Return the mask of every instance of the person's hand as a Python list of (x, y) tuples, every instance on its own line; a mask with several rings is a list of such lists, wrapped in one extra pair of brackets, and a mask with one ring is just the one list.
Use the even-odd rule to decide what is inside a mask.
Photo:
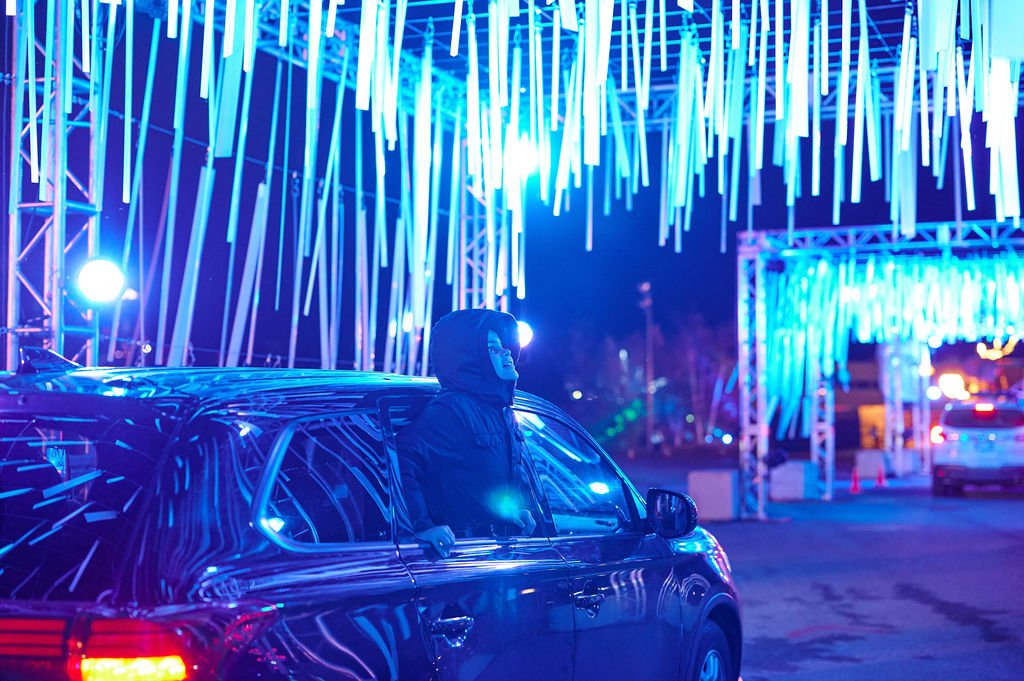
[(536, 523), (530, 511), (526, 509), (521, 509), (515, 522), (524, 536), (532, 536), (536, 528)]
[(449, 526), (445, 525), (436, 526), (415, 534), (414, 537), (418, 540), (429, 544), (443, 559), (449, 556), (451, 548), (455, 542), (455, 536)]

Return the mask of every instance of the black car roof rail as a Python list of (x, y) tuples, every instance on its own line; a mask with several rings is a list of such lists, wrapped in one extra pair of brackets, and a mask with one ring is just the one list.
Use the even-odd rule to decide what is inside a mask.
[(19, 351), (19, 363), (15, 373), (19, 375), (38, 374), (63, 374), (83, 367), (82, 366), (49, 349), (35, 346), (20, 346)]

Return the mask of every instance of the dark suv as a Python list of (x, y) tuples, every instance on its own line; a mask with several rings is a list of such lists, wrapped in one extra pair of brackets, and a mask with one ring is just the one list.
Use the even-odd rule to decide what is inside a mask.
[(395, 436), (439, 389), (436, 381), (383, 374), (269, 369), (65, 369), (38, 364), (35, 373), (0, 376), (0, 680), (198, 679), (663, 679), (735, 681), (742, 656), (737, 599), (726, 555), (712, 536), (696, 525), (696, 509), (685, 495), (653, 489), (644, 500), (584, 430), (556, 407), (529, 394), (517, 393), (515, 410), (527, 442), (544, 514), (533, 537), (461, 537), (447, 559), (411, 538), (397, 471)]

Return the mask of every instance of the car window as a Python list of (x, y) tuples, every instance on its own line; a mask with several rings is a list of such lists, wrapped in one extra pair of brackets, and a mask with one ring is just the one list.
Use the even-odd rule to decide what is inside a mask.
[(627, 498), (629, 492), (619, 474), (601, 452), (580, 434), (566, 424), (552, 417), (526, 411), (518, 411), (517, 415), (541, 487), (548, 503), (558, 536), (586, 534), (611, 534), (636, 527), (632, 507)]
[(948, 427), (970, 429), (1014, 428), (1024, 426), (1024, 413), (1020, 409), (997, 407), (990, 410), (968, 409), (953, 409), (945, 413), (944, 425)]
[(391, 505), (386, 460), (378, 418), (373, 411), (297, 423), (287, 431), (277, 446), (271, 463), (273, 474), (270, 490), (258, 512), (259, 521), (265, 531), (288, 547), (356, 542), (388, 541), (391, 537)]
[(0, 415), (0, 591), (23, 598), (91, 600), (112, 586), (112, 576), (117, 572), (118, 550), (131, 535), (147, 496), (144, 492), (176, 422), (169, 419), (141, 414), (120, 417), (94, 409), (92, 414), (30, 415)]

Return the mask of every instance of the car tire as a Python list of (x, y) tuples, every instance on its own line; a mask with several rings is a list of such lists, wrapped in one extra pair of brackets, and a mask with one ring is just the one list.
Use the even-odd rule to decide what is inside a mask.
[(931, 490), (934, 497), (945, 497), (950, 495), (950, 488), (943, 480), (933, 476)]
[(692, 677), (692, 681), (737, 681), (737, 671), (732, 669), (733, 665), (733, 660), (728, 642), (721, 628), (715, 622), (707, 621), (702, 627), (696, 649), (695, 668)]

